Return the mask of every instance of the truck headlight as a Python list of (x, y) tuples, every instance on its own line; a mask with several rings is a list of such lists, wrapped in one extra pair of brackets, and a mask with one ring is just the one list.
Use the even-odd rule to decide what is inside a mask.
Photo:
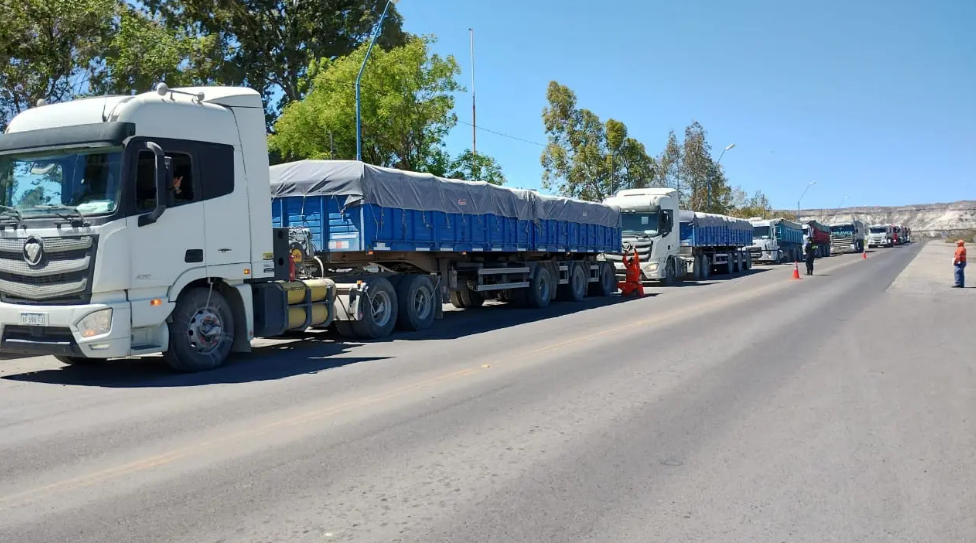
[(111, 331), (113, 311), (111, 307), (90, 313), (79, 321), (77, 325), (79, 331), (83, 337), (88, 338), (99, 336), (107, 334)]
[(655, 262), (653, 263), (648, 264), (647, 269), (650, 273), (654, 273), (657, 272), (658, 268), (658, 263)]

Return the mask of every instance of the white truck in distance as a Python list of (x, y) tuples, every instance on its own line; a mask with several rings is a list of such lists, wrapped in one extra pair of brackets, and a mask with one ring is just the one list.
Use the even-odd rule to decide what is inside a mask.
[(867, 243), (869, 248), (882, 247), (892, 247), (894, 244), (894, 232), (892, 226), (876, 224), (877, 225), (871, 225), (868, 229)]

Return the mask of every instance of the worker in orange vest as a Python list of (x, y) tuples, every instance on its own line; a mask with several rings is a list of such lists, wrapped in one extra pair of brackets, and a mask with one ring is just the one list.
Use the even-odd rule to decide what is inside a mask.
[(957, 247), (954, 255), (953, 262), (955, 269), (955, 283), (954, 288), (964, 288), (965, 279), (964, 272), (966, 266), (967, 254), (964, 241), (959, 239), (957, 242)]
[(636, 249), (634, 249), (632, 257), (628, 260), (628, 256), (626, 252), (622, 255), (622, 260), (626, 270), (625, 277), (625, 281), (617, 283), (620, 290), (623, 296), (627, 296), (635, 294), (641, 297), (645, 295), (641, 278), (640, 261)]

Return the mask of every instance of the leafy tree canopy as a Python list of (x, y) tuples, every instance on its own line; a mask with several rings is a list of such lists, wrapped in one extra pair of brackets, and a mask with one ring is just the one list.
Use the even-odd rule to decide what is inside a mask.
[(552, 80), (547, 89), (547, 105), (542, 116), (548, 139), (548, 143), (541, 157), (544, 188), (555, 188), (563, 195), (589, 200), (599, 201), (621, 189), (651, 186), (655, 184), (655, 160), (647, 154), (643, 144), (629, 136), (625, 124), (610, 118), (605, 124), (590, 110), (578, 108), (576, 94), (570, 89)]
[[(461, 69), (453, 56), (443, 57), (430, 52), (433, 37), (410, 38), (405, 45), (386, 51), (374, 49), (361, 83), (361, 95), (363, 159), (367, 163), (409, 170), (445, 174), (452, 164), (442, 156), (445, 136), (456, 124), (453, 93), (462, 89), (455, 80)], [(335, 60), (323, 59), (309, 69), (308, 93), (306, 97), (287, 106), (275, 126), (275, 133), (270, 140), (272, 148), (283, 160), (337, 158), (354, 160), (356, 153), (355, 98), (352, 89), (365, 54), (365, 45), (350, 55)]]

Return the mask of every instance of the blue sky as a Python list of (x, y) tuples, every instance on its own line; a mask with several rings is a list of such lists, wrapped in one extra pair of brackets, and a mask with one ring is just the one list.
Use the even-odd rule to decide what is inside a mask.
[[(455, 55), (464, 70), (459, 80), (470, 92), (469, 27), (475, 28), (475, 70), (479, 127), (541, 144), (546, 141), (541, 121), (547, 83), (553, 79), (575, 90), (581, 107), (589, 108), (603, 119), (617, 118), (656, 156), (673, 127), (680, 136), (693, 119), (703, 123), (716, 156), (729, 142), (737, 145), (721, 160), (732, 182), (750, 191), (763, 190), (777, 208), (793, 208), (808, 181), (818, 181), (802, 200), (805, 208), (851, 205), (898, 205), (976, 199), (976, 11), (976, 0), (859, 0), (853, 1), (707, 0), (400, 0), (398, 6), (409, 32), (437, 35), (436, 52)], [(478, 130), (478, 151), (492, 155), (502, 164), (511, 186), (540, 187), (540, 146)], [(471, 126), (459, 123), (447, 142), (454, 153), (471, 146)], [(471, 94), (458, 94), (457, 111), (460, 120), (471, 123)]]

